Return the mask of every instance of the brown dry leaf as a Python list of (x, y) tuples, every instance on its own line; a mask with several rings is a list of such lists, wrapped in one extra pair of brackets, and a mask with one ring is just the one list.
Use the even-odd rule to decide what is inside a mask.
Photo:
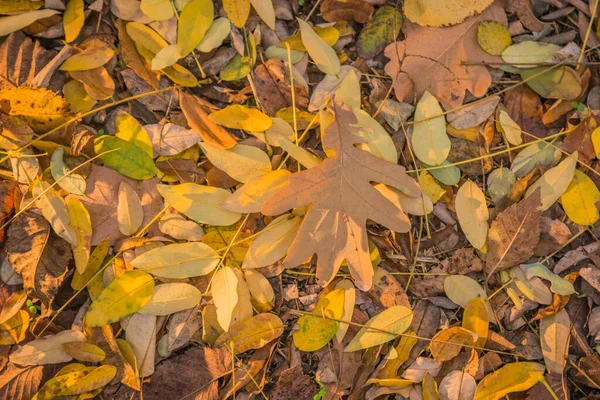
[(11, 363), (0, 375), (0, 400), (31, 399), (37, 391), (42, 381), (43, 375), (43, 371), (45, 367), (41, 366), (29, 367), (21, 368)]
[[(369, 255), (367, 237), (365, 227), (367, 219), (380, 223), (395, 231), (404, 232), (410, 230), (410, 222), (407, 216), (372, 187), (370, 182), (379, 182), (398, 188), (411, 197), (418, 197), (421, 192), (416, 182), (405, 174), (405, 168), (378, 158), (365, 151), (357, 149), (354, 145), (363, 141), (349, 131), (351, 126), (358, 123), (352, 112), (346, 106), (334, 105), (335, 120), (324, 130), (323, 145), (334, 151), (335, 155), (316, 167), (290, 175), (290, 183), (263, 204), (262, 211), (264, 215), (277, 215), (287, 210), (312, 203), (284, 262), (285, 268), (293, 268), (303, 263), (313, 255), (317, 253), (317, 278), (321, 285), (325, 285), (333, 279), (345, 258), (348, 263), (350, 272), (358, 288), (367, 290), (372, 286), (373, 270)], [(314, 235), (318, 229), (320, 235)]]
[[(2, 181), (0, 184), (0, 226), (4, 225), (12, 215), (15, 210), (15, 196), (18, 186), (15, 182), (11, 181)], [(4, 242), (5, 238), (5, 227), (0, 230), (0, 242)]]
[(32, 299), (39, 299), (42, 303), (42, 315), (48, 315), (52, 311), (51, 305), (67, 273), (67, 268), (72, 257), (72, 252), (69, 243), (51, 233), (50, 226), (41, 215), (28, 211), (16, 218), (8, 229), (6, 247), (10, 264), (23, 279), (25, 288)]
[(325, 0), (322, 4), (320, 9), (323, 19), (330, 22), (341, 21), (353, 21), (363, 24), (368, 22), (374, 10), (374, 8), (368, 2), (361, 0)]
[[(273, 58), (268, 60), (263, 64), (256, 67), (254, 71), (254, 76), (255, 88), (259, 103), (263, 107), (265, 112), (270, 116), (275, 116), (276, 112), (282, 109), (292, 106), (292, 102), (291, 89), (289, 75), (289, 68), (285, 66), (284, 61)], [(308, 94), (306, 88), (301, 85), (295, 84), (295, 101), (296, 107), (306, 109), (308, 102)]]
[(559, 261), (554, 268), (554, 273), (559, 274), (564, 271), (581, 261), (588, 259), (600, 250), (600, 242), (593, 242), (588, 244), (581, 246), (576, 249), (568, 251)]
[[(394, 89), (398, 100), (412, 102), (427, 90), (437, 98), (447, 111), (462, 105), (466, 89), (477, 97), (483, 96), (491, 84), (491, 75), (484, 65), (462, 65), (460, 61), (489, 62), (501, 61), (499, 57), (491, 56), (480, 47), (477, 41), (477, 26), (480, 21), (495, 21), (507, 27), (506, 13), (497, 1), (480, 15), (469, 18), (457, 25), (443, 28), (423, 27), (406, 20), (403, 29), (407, 40), (392, 43), (385, 50), (385, 55), (391, 60), (385, 67), (386, 74), (395, 79)], [(399, 73), (403, 74), (396, 79)]]
[[(427, 300), (419, 300), (416, 305), (413, 312), (413, 319), (409, 328), (410, 330), (414, 331), (417, 336), (427, 338), (432, 338), (436, 332), (440, 323), (441, 317), (441, 309)], [(419, 340), (412, 348), (410, 352), (410, 357), (404, 365), (410, 365), (421, 353), (427, 346), (428, 342), (424, 340)]]
[(596, 353), (583, 357), (577, 361), (577, 370), (574, 375), (577, 382), (589, 387), (596, 389), (600, 389), (600, 355)]
[[(537, 137), (541, 138), (548, 135), (548, 129), (544, 124), (542, 119), (544, 111), (539, 95), (526, 85), (519, 85), (505, 94), (504, 103), (507, 112), (513, 121), (524, 131)], [(523, 135), (523, 140), (526, 143), (535, 139), (528, 135)]]
[[(277, 341), (273, 341), (272, 343), (261, 348), (254, 352), (251, 358), (245, 362), (243, 367), (236, 370), (233, 378), (225, 387), (221, 389), (221, 398), (226, 399), (232, 397), (233, 393), (237, 393), (244, 388), (251, 394), (256, 394), (262, 391), (264, 384), (264, 373), (260, 376), (261, 373), (271, 358), (272, 352), (275, 348)], [(259, 387), (256, 386), (257, 383)]]
[(600, 293), (600, 269), (594, 266), (590, 266), (585, 268), (580, 269), (579, 274), (583, 279), (587, 282), (596, 290)]
[(279, 377), (274, 388), (268, 395), (271, 400), (312, 400), (317, 392), (313, 379), (309, 376), (304, 374), (299, 364), (294, 367), (284, 370)]
[(237, 143), (234, 137), (223, 127), (211, 121), (208, 117), (209, 113), (204, 103), (197, 97), (180, 91), (180, 105), (190, 127), (196, 131), (205, 142), (220, 149), (227, 149), (232, 147)]
[(492, 223), (488, 235), (488, 251), (486, 259), (486, 275), (506, 269), (527, 261), (533, 255), (533, 251), (539, 241), (540, 231), (541, 212), (537, 209), (541, 202), (538, 190), (534, 194), (501, 212)]
[(596, 158), (596, 152), (595, 152), (591, 137), (593, 131), (598, 125), (597, 121), (593, 116), (585, 119), (570, 133), (566, 137), (561, 147), (561, 149), (571, 154), (577, 151), (579, 156), (579, 160), (584, 163), (588, 163), (592, 160)]
[(193, 347), (184, 353), (171, 357), (157, 366), (150, 382), (144, 385), (144, 399), (154, 400), (190, 398), (196, 400), (213, 400), (218, 398), (218, 383), (216, 379), (226, 373), (231, 371), (231, 353), (225, 349), (211, 349), (207, 347)]
[(533, 11), (532, 0), (515, 0), (513, 4), (514, 9), (519, 19), (523, 26), (533, 32), (538, 32), (542, 31), (544, 27), (544, 23), (538, 20)]
[(566, 363), (567, 351), (569, 344), (571, 326), (571, 322), (567, 311), (564, 309), (553, 315), (542, 319), (540, 323), (540, 339), (546, 367), (549, 373), (553, 373), (562, 374)]
[(92, 245), (96, 245), (108, 237), (112, 244), (125, 237), (119, 232), (117, 217), (119, 187), (122, 181), (134, 188), (141, 201), (144, 214), (144, 219), (141, 226), (145, 226), (163, 207), (163, 201), (155, 186), (159, 182), (157, 178), (146, 180), (140, 185), (134, 180), (125, 177), (114, 170), (103, 166), (93, 165), (92, 170), (86, 181), (86, 196), (76, 196), (83, 204), (89, 213), (92, 224)]
[(568, 241), (572, 237), (571, 232), (566, 224), (561, 221), (552, 219), (547, 217), (542, 217), (540, 228), (540, 239), (534, 250), (534, 255), (540, 257), (546, 256), (562, 248)]
[(71, 71), (70, 74), (72, 78), (82, 83), (87, 93), (96, 100), (106, 100), (113, 96), (115, 89), (115, 84), (105, 67), (100, 67), (85, 71)]
[(116, 24), (120, 46), (118, 48), (124, 63), (136, 73), (141, 78), (157, 90), (158, 87), (160, 74), (159, 71), (155, 71), (151, 70), (145, 59), (138, 52), (133, 41), (126, 31), (125, 24), (121, 19)]

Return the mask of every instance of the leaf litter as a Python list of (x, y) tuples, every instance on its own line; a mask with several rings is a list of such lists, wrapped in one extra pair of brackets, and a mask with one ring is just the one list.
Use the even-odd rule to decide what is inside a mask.
[(385, 398), (490, 400), (510, 396), (556, 399), (597, 397), (600, 390), (600, 178), (596, 53), (593, 47), (600, 40), (595, 2), (573, 1), (443, 1), (405, 0), (401, 5), (379, 1), (197, 0), (71, 0), (45, 1), (0, 1), (0, 328), (0, 398), (179, 398), (366, 399)]

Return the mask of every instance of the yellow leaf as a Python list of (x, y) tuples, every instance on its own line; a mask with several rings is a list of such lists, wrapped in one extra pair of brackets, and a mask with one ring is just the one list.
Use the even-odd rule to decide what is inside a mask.
[(235, 105), (230, 105), (221, 110), (214, 112), (209, 115), (210, 120), (215, 123), (232, 129), (239, 129), (252, 132), (261, 132), (266, 130), (271, 127), (272, 123), (271, 118), (257, 109), (245, 107), (237, 104)]
[(77, 235), (75, 231), (69, 224), (70, 220), (69, 213), (65, 203), (55, 190), (46, 182), (41, 181), (33, 187), (32, 193), (35, 197), (42, 196), (36, 201), (36, 205), (41, 211), (43, 216), (50, 224), (56, 234), (75, 246), (77, 245)]
[[(315, 120), (314, 117), (316, 116), (307, 112), (296, 108), (296, 117), (297, 129), (300, 130), (306, 129), (310, 125), (313, 129), (319, 125), (319, 116)], [(293, 125), (294, 121), (293, 115), (293, 111), (292, 107), (283, 108), (276, 112), (276, 117), (280, 118), (288, 124)]]
[(564, 194), (561, 197), (561, 203), (567, 215), (574, 223), (582, 225), (591, 225), (597, 222), (600, 217), (597, 203), (600, 202), (600, 192), (594, 182), (583, 172), (575, 169), (573, 178)]
[(15, 32), (24, 28), (36, 21), (40, 19), (46, 18), (59, 13), (59, 11), (51, 9), (44, 9), (40, 10), (31, 11), (20, 14), (3, 17), (0, 17), (0, 37), (5, 36), (13, 32)]
[(421, 99), (417, 104), (414, 115), (414, 121), (427, 119), (421, 122), (416, 122), (413, 127), (413, 133), (411, 139), (411, 143), (415, 154), (418, 159), (429, 165), (434, 166), (440, 165), (447, 158), (450, 151), (451, 143), (446, 132), (445, 121), (442, 110), (436, 98), (427, 91), (425, 91)]
[(343, 289), (336, 289), (319, 299), (315, 307), (310, 314), (306, 314), (300, 317), (297, 322), (300, 329), (294, 332), (293, 336), (294, 344), (300, 351), (309, 352), (317, 351), (323, 347), (335, 336), (341, 323), (338, 321), (343, 316), (345, 298)]
[(263, 203), (272, 195), (289, 183), (289, 179), (290, 171), (281, 169), (269, 172), (262, 176), (254, 178), (246, 183), (223, 202), (221, 206), (226, 209), (234, 212), (243, 213), (255, 213), (260, 212)]
[(110, 47), (103, 47), (99, 48), (88, 48), (81, 52), (70, 57), (58, 68), (63, 71), (84, 71), (89, 70), (103, 66), (113, 58), (115, 53)]
[(268, 343), (282, 335), (284, 326), (280, 318), (274, 314), (264, 313), (254, 316), (242, 324), (238, 324), (229, 331), (220, 335), (216, 341), (215, 346), (226, 345), (237, 355), (249, 350), (262, 348)]
[(498, 400), (510, 393), (524, 391), (530, 388), (542, 379), (545, 369), (544, 365), (532, 362), (517, 362), (505, 365), (496, 371), (488, 375), (482, 380), (479, 383), (476, 390), (474, 400)]
[(472, 346), (476, 338), (476, 334), (462, 327), (455, 326), (441, 331), (434, 335), (430, 344), (430, 350), (434, 359), (442, 362), (451, 360), (459, 354), (465, 344), (466, 345)]
[(231, 242), (232, 244), (227, 257), (228, 265), (235, 267), (241, 267), (249, 247), (253, 240), (248, 238), (249, 235), (243, 232), (240, 232), (235, 239), (237, 229), (235, 230), (227, 230), (215, 229), (206, 233), (206, 234), (201, 241), (213, 249), (218, 252), (223, 251)]
[(119, 186), (118, 194), (117, 217), (119, 231), (123, 234), (127, 236), (135, 234), (142, 224), (144, 216), (144, 212), (139, 197), (133, 188), (127, 183), (124, 180)]
[(212, 304), (208, 304), (202, 311), (202, 340), (206, 343), (212, 346), (214, 345), (216, 341), (224, 332), (217, 320), (216, 307)]
[[(447, 125), (446, 129), (448, 134), (457, 138), (468, 140), (474, 142), (478, 142), (480, 137), (479, 130), (479, 126), (471, 127), (473, 128), (459, 129), (454, 128), (452, 125)], [(444, 171), (442, 170), (433, 170), (436, 171)]]
[(211, 51), (216, 48), (220, 47), (223, 42), (229, 35), (231, 31), (231, 25), (230, 21), (225, 17), (215, 19), (206, 32), (203, 39), (197, 47), (198, 50), (206, 53)]
[(528, 197), (540, 187), (541, 204), (540, 210), (545, 211), (564, 194), (573, 178), (578, 158), (578, 152), (574, 152), (572, 155), (568, 156), (555, 167), (548, 170), (526, 190), (525, 197)]
[(216, 307), (218, 322), (225, 332), (229, 331), (229, 328), (232, 321), (232, 313), (238, 301), (238, 297), (237, 288), (238, 280), (237, 276), (230, 267), (224, 267), (216, 271), (212, 280), (212, 290), (211, 290), (214, 303)]
[(53, 177), (60, 187), (70, 193), (81, 195), (85, 195), (86, 187), (86, 181), (82, 176), (75, 173), (71, 173), (69, 169), (65, 164), (63, 160), (64, 150), (62, 147), (58, 147), (52, 154), (50, 168), (52, 177)]
[(438, 392), (438, 387), (436, 382), (432, 375), (426, 372), (423, 378), (422, 387), (422, 392), (423, 400), (439, 400), (440, 398)]
[(140, 10), (150, 18), (156, 21), (161, 21), (170, 19), (173, 15), (173, 9), (170, 0), (141, 0), (140, 6)]
[(77, 238), (77, 245), (73, 247), (73, 251), (75, 262), (77, 272), (81, 274), (85, 271), (87, 265), (90, 257), (92, 234), (92, 226), (89, 213), (80, 200), (70, 195), (66, 203), (70, 219), (69, 224), (75, 231)]
[(117, 371), (117, 367), (110, 365), (103, 365), (95, 369), (85, 376), (78, 379), (74, 384), (69, 386), (58, 394), (58, 396), (68, 396), (77, 395), (92, 391), (96, 389), (101, 388), (108, 384), (116, 375)]
[(488, 232), (488, 224), (489, 214), (485, 197), (482, 191), (476, 184), (471, 181), (466, 181), (460, 188), (455, 199), (455, 208), (459, 223), (462, 230), (473, 247), (480, 250), (485, 246)]
[(499, 118), (499, 125), (501, 129), (505, 135), (506, 139), (510, 144), (515, 145), (519, 145), (523, 142), (521, 131), (521, 129), (515, 121), (513, 121), (506, 111), (500, 109)]
[(138, 311), (140, 314), (161, 316), (168, 315), (181, 311), (192, 308), (199, 304), (202, 297), (201, 291), (194, 286), (187, 283), (177, 282), (172, 283), (166, 283), (156, 286), (149, 302)]
[(394, 339), (407, 330), (412, 321), (413, 313), (410, 309), (404, 306), (392, 306), (369, 320), (360, 330), (344, 350), (344, 352), (351, 352), (385, 343)]
[[(352, 318), (356, 301), (356, 290), (354, 285), (351, 280), (347, 279), (339, 281), (336, 285), (336, 289), (344, 289), (344, 305), (342, 317), (340, 319), (344, 321), (352, 321)], [(340, 325), (335, 335), (337, 342), (341, 343), (345, 336), (348, 329), (350, 325), (346, 323), (340, 322)]]
[(312, 154), (303, 148), (293, 143), (285, 138), (280, 137), (278, 140), (279, 146), (289, 154), (293, 158), (297, 161), (302, 165), (308, 169), (316, 167), (321, 164), (323, 160), (316, 156)]
[(440, 186), (433, 176), (427, 171), (423, 171), (420, 175), (419, 180), (420, 185), (423, 192), (434, 204), (442, 197), (446, 194), (446, 190)]
[(27, 293), (23, 290), (19, 290), (10, 295), (5, 301), (1, 309), (0, 316), (0, 324), (4, 323), (14, 316), (19, 310), (26, 302), (27, 298)]
[(85, 20), (84, 8), (84, 4), (83, 0), (69, 0), (64, 12), (63, 21), (65, 36), (65, 41), (69, 43), (75, 40), (79, 34), (84, 24)]
[(273, 5), (272, 0), (249, 0), (255, 10), (259, 16), (271, 30), (275, 31), (275, 11)]
[(502, 52), (512, 44), (512, 40), (509, 30), (503, 25), (494, 21), (483, 21), (479, 23), (477, 33), (477, 40), (479, 44), (488, 54), (496, 56), (502, 55)]
[(194, 241), (198, 241), (202, 239), (204, 235), (204, 231), (198, 223), (189, 220), (177, 213), (165, 215), (160, 219), (158, 224), (160, 231), (167, 235), (179, 240)]
[(300, 19), (297, 19), (300, 29), (302, 41), (310, 56), (321, 71), (329, 75), (337, 75), (340, 69), (340, 61), (332, 47), (329, 46), (313, 29), (308, 23)]
[(192, 0), (187, 2), (181, 12), (179, 19), (178, 26), (177, 47), (180, 57), (184, 57), (191, 53), (195, 48), (199, 46), (212, 24), (214, 17), (214, 9), (212, 0)]
[(143, 253), (130, 262), (134, 267), (148, 272), (157, 277), (175, 279), (180, 279), (206, 275), (213, 271), (219, 261), (219, 256), (211, 247), (203, 243), (193, 242), (187, 243), (179, 243), (155, 248)]
[(241, 214), (232, 212), (221, 207), (220, 204), (230, 196), (230, 192), (220, 188), (189, 183), (177, 185), (157, 185), (157, 189), (169, 205), (193, 220), (200, 223), (222, 226), (226, 226), (234, 224), (241, 216)]
[(22, 309), (17, 311), (17, 313), (9, 319), (0, 325), (2, 329), (8, 331), (15, 343), (19, 343), (23, 341), (26, 337), (29, 325), (30, 317), (30, 313)]
[(433, 210), (433, 204), (430, 198), (423, 192), (420, 197), (411, 197), (393, 187), (382, 184), (377, 184), (373, 187), (400, 209), (409, 214), (416, 215), (425, 215), (431, 213)]
[(598, 158), (600, 154), (600, 127), (594, 129), (591, 135), (592, 144), (593, 144), (594, 151), (596, 154), (596, 158)]
[(172, 44), (167, 46), (163, 48), (152, 58), (151, 65), (151, 70), (161, 70), (171, 66), (175, 64), (180, 58), (177, 46)]
[[(484, 347), (487, 340), (490, 318), (488, 310), (488, 306), (485, 300), (479, 297), (475, 297), (469, 301), (465, 307), (462, 323), (462, 327), (478, 335), (478, 337), (474, 344), (476, 347)], [(476, 349), (479, 353), (482, 350)]]
[(98, 298), (94, 301), (85, 317), (85, 324), (89, 327), (98, 327), (116, 322), (128, 315), (135, 313), (145, 305), (151, 298), (154, 288), (154, 281), (151, 275), (141, 271), (128, 271), (111, 282), (102, 292)]
[(125, 337), (130, 346), (135, 358), (139, 377), (145, 377), (151, 375), (154, 371), (155, 356), (157, 329), (156, 325), (157, 317), (152, 315), (144, 315), (136, 313), (122, 323), (123, 327), (126, 331)]
[(244, 276), (249, 290), (253, 298), (262, 306), (268, 306), (267, 309), (270, 309), (274, 303), (275, 299), (275, 293), (268, 279), (258, 271), (248, 269), (244, 271)]
[(98, 363), (104, 360), (106, 356), (106, 354), (101, 348), (94, 344), (86, 342), (69, 342), (62, 345), (64, 351), (75, 359), (79, 361), (85, 362)]
[(84, 85), (80, 82), (76, 80), (71, 80), (64, 85), (62, 90), (66, 101), (69, 103), (69, 109), (73, 112), (85, 112), (89, 111), (96, 105), (97, 101), (90, 96), (85, 90)]
[(229, 149), (222, 149), (203, 143), (198, 143), (210, 162), (216, 167), (224, 172), (232, 178), (240, 182), (245, 183), (253, 179), (264, 175), (272, 169), (269, 156), (263, 151), (257, 147), (238, 144)]
[[(106, 238), (94, 248), (94, 249), (83, 272), (81, 274), (78, 269), (75, 272), (70, 286), (75, 290), (79, 290), (83, 288), (97, 272), (100, 268), (104, 259), (108, 253), (108, 250), (110, 246), (109, 242), (109, 238)], [(95, 279), (102, 279), (102, 277), (100, 276)]]
[(115, 136), (133, 144), (142, 150), (152, 158), (153, 156), (153, 148), (151, 140), (147, 132), (135, 118), (126, 112), (119, 112), (115, 119), (115, 129), (116, 131)]
[(290, 218), (290, 214), (285, 214), (275, 219), (262, 231), (258, 234), (252, 243), (243, 262), (243, 269), (261, 268), (272, 264), (283, 258), (286, 255), (289, 248), (293, 242), (300, 227), (302, 219), (297, 216)]
[(438, 0), (406, 0), (404, 3), (404, 15), (411, 21), (422, 26), (438, 27), (457, 24), (469, 17), (480, 13), (493, 3), (493, 0), (456, 0), (452, 1)]
[[(292, 51), (292, 57), (295, 52), (301, 52), (302, 56), (307, 50), (302, 41), (301, 35), (302, 34), (298, 33), (288, 37), (277, 44), (277, 48), (278, 47), (282, 48), (286, 58), (282, 61), (287, 61), (287, 51), (286, 43), (289, 44)], [(314, 31), (328, 46), (332, 46), (339, 40), (340, 34), (339, 30), (332, 26), (327, 27), (314, 27)]]
[[(326, 76), (324, 80), (329, 78), (334, 82), (339, 82), (339, 86), (335, 90), (335, 101), (343, 103), (352, 109), (356, 108), (360, 110), (361, 100), (361, 92), (359, 78), (360, 80), (360, 72), (352, 68), (347, 70), (347, 72), (340, 83), (336, 76)], [(331, 94), (331, 90), (329, 90), (324, 95), (315, 92), (311, 97), (312, 112), (322, 107), (314, 107), (313, 102), (317, 101), (312, 99), (318, 94), (325, 99), (323, 99), (323, 106), (325, 101)], [(341, 68), (339, 76), (343, 73)], [(358, 125), (361, 125), (360, 120)]]
[(402, 388), (407, 387), (415, 384), (415, 382), (411, 380), (396, 378), (388, 379), (384, 379), (372, 378), (367, 380), (367, 384), (375, 384), (383, 387)]
[(241, 29), (245, 24), (250, 12), (250, 0), (223, 0), (223, 8), (231, 22), (237, 27)]
[[(376, 120), (363, 110), (356, 108), (352, 110), (354, 115), (357, 119), (357, 125), (359, 129), (352, 131), (352, 133), (366, 140), (366, 143), (361, 143), (358, 147), (369, 152), (378, 157), (390, 162), (397, 163), (398, 159), (398, 154), (390, 135)], [(346, 76), (355, 75), (352, 71)]]
[(563, 308), (556, 314), (543, 318), (540, 322), (540, 336), (541, 348), (545, 363), (548, 373), (560, 375), (564, 373), (564, 369), (567, 361), (569, 344), (571, 333), (571, 323), (568, 311)]

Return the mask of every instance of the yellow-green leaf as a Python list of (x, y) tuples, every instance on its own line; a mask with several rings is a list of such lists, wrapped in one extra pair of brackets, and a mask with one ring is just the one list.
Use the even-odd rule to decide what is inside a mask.
[(84, 85), (80, 82), (76, 80), (71, 80), (64, 85), (62, 90), (65, 99), (69, 104), (69, 110), (75, 113), (80, 112), (85, 112), (89, 111), (96, 105), (97, 101), (90, 96), (86, 91)]
[(313, 29), (308, 23), (298, 18), (297, 20), (300, 28), (302, 42), (310, 56), (321, 71), (329, 75), (337, 75), (340, 69), (340, 61), (336, 53)]
[[(355, 108), (353, 111), (354, 115), (357, 119), (357, 130), (352, 131), (352, 133), (366, 140), (366, 143), (361, 143), (358, 147), (369, 152), (378, 157), (393, 163), (397, 163), (398, 159), (398, 154), (390, 135), (376, 120), (363, 110)], [(347, 76), (355, 76), (354, 72), (350, 72)], [(360, 100), (360, 93), (358, 96)], [(346, 81), (346, 78), (342, 84)]]
[(84, 195), (86, 190), (86, 181), (81, 175), (74, 173), (70, 173), (69, 169), (63, 161), (64, 151), (63, 147), (58, 147), (53, 153), (51, 158), (50, 169), (52, 176), (61, 188), (67, 191), (67, 192), (79, 195)]
[(600, 217), (597, 203), (600, 202), (600, 192), (594, 182), (583, 172), (575, 169), (573, 178), (564, 194), (561, 197), (561, 203), (568, 217), (577, 224), (584, 225), (591, 225), (597, 222)]
[(57, 395), (60, 396), (67, 396), (78, 395), (101, 388), (108, 384), (116, 375), (117, 371), (117, 367), (110, 365), (103, 365), (93, 370), (88, 374), (80, 378), (72, 385), (70, 385)]
[(153, 157), (153, 148), (151, 140), (147, 132), (137, 120), (137, 119), (125, 112), (119, 112), (115, 118), (115, 136), (135, 145), (146, 153), (151, 157)]
[(548, 170), (526, 190), (525, 197), (532, 195), (539, 187), (542, 204), (540, 210), (545, 211), (565, 193), (574, 175), (578, 157), (578, 152), (574, 152), (572, 155), (568, 156), (555, 167)]
[(181, 12), (179, 19), (178, 26), (177, 47), (180, 57), (184, 57), (191, 53), (195, 48), (199, 46), (212, 24), (214, 17), (213, 0), (192, 0), (187, 2)]
[(239, 299), (237, 290), (238, 282), (237, 274), (229, 267), (223, 267), (215, 272), (212, 279), (212, 295), (214, 303), (216, 307), (218, 322), (225, 332), (229, 331), (229, 328), (232, 321), (232, 314), (237, 304)]
[(216, 48), (218, 48), (229, 35), (231, 31), (231, 24), (229, 19), (222, 17), (214, 20), (206, 32), (203, 39), (197, 47), (198, 50), (206, 53), (211, 51)]
[(269, 172), (262, 176), (253, 179), (244, 184), (241, 188), (236, 191), (221, 204), (222, 207), (228, 210), (239, 213), (255, 213), (260, 212), (263, 203), (272, 195), (281, 189), (289, 183), (289, 179), (290, 171), (281, 169)]
[(369, 320), (360, 330), (344, 350), (344, 352), (351, 352), (385, 343), (394, 339), (407, 330), (412, 321), (413, 313), (410, 309), (404, 306), (392, 306)]
[(164, 198), (168, 204), (180, 212), (197, 222), (213, 225), (226, 226), (234, 224), (241, 216), (241, 214), (227, 210), (221, 206), (221, 203), (227, 199), (230, 195), (228, 191), (220, 188), (189, 183), (177, 185), (157, 185), (157, 189)]
[(229, 149), (221, 149), (205, 143), (198, 143), (210, 162), (216, 167), (224, 172), (234, 179), (240, 182), (245, 183), (253, 179), (264, 175), (272, 169), (269, 156), (263, 151), (257, 147), (239, 144)]
[(581, 94), (581, 80), (577, 72), (571, 68), (563, 65), (555, 68), (541, 67), (529, 69), (521, 73), (523, 80), (525, 80), (527, 85), (542, 97), (550, 99), (559, 99), (574, 100)]
[(117, 137), (107, 135), (103, 135), (95, 139), (94, 144), (94, 149), (97, 155), (106, 152), (100, 157), (101, 161), (107, 166), (116, 170), (127, 177), (140, 180), (149, 179), (156, 175), (157, 170), (151, 157), (143, 150), (134, 144)]
[(306, 314), (300, 317), (297, 322), (300, 329), (294, 332), (293, 336), (294, 344), (300, 351), (309, 352), (317, 351), (326, 345), (335, 335), (338, 330), (340, 323), (338, 320), (343, 316), (345, 298), (343, 289), (336, 289), (319, 299), (314, 309), (310, 314)]
[(482, 191), (476, 184), (471, 181), (466, 181), (460, 188), (455, 199), (455, 208), (459, 223), (462, 230), (473, 247), (477, 249), (483, 249), (486, 243), (488, 231), (488, 224), (489, 214), (485, 197)]
[(110, 47), (101, 47), (95, 48), (88, 48), (81, 52), (70, 57), (60, 66), (60, 70), (65, 71), (84, 71), (94, 69), (103, 66), (112, 59), (115, 53)]
[(96, 327), (110, 324), (118, 321), (128, 315), (134, 314), (142, 308), (151, 298), (154, 288), (154, 281), (152, 276), (142, 271), (129, 271), (118, 277), (107, 286), (96, 300), (92, 302), (90, 309), (85, 317), (85, 324), (89, 327)]
[(221, 110), (214, 112), (209, 115), (210, 120), (215, 123), (232, 129), (239, 129), (252, 132), (262, 132), (271, 127), (272, 123), (271, 118), (257, 109), (245, 107), (237, 104), (235, 105), (230, 105)]
[(242, 324), (238, 324), (233, 327), (228, 332), (221, 334), (215, 342), (215, 346), (226, 345), (237, 355), (249, 350), (262, 348), (268, 343), (282, 335), (284, 327), (283, 323), (279, 317), (273, 314), (267, 313), (263, 313), (255, 316), (247, 320)]
[(479, 382), (475, 394), (474, 400), (498, 400), (510, 393), (525, 391), (533, 386), (542, 379), (545, 369), (544, 365), (532, 362), (515, 362), (504, 366), (487, 376)]
[(88, 263), (90, 256), (92, 237), (92, 226), (89, 213), (80, 200), (70, 195), (66, 203), (70, 219), (69, 224), (75, 231), (77, 238), (77, 245), (73, 245), (73, 253), (77, 272), (82, 273), (84, 272)]
[(202, 294), (199, 289), (194, 286), (187, 283), (179, 282), (167, 283), (156, 286), (149, 302), (138, 311), (140, 314), (161, 316), (168, 315), (181, 311), (192, 308), (199, 304)]
[(69, 0), (66, 6), (63, 18), (63, 23), (65, 35), (65, 41), (69, 43), (75, 40), (79, 34), (84, 24), (85, 20), (84, 8), (84, 4), (83, 0)]
[(228, 17), (233, 24), (237, 27), (241, 29), (245, 24), (250, 12), (250, 0), (223, 0), (223, 8)]
[(276, 22), (275, 11), (273, 5), (272, 0), (250, 0), (250, 2), (257, 13), (262, 20), (271, 30), (275, 31), (275, 20)]
[(161, 70), (174, 65), (180, 58), (178, 50), (176, 45), (168, 45), (160, 50), (152, 59), (151, 64), (151, 70)]
[(134, 267), (148, 272), (157, 277), (175, 279), (181, 279), (199, 276), (206, 275), (213, 271), (220, 259), (217, 253), (209, 246), (203, 243), (195, 242), (179, 243), (155, 248), (144, 253), (132, 260), (131, 263)]
[(435, 97), (426, 90), (415, 108), (414, 121), (425, 120), (420, 122), (416, 122), (413, 127), (413, 133), (411, 139), (414, 153), (418, 159), (429, 165), (435, 166), (439, 165), (446, 160), (450, 151), (451, 143), (446, 132), (445, 120), (442, 109)]

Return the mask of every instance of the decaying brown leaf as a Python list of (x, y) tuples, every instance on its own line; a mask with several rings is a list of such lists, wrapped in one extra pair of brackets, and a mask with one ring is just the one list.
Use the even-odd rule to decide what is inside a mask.
[[(292, 106), (292, 101), (291, 88), (289, 74), (289, 68), (280, 60), (273, 58), (255, 68), (254, 75), (255, 88), (258, 99), (261, 105), (269, 116), (274, 116), (280, 110)], [(305, 87), (297, 84), (294, 86), (296, 107), (305, 109), (308, 103), (308, 95)]]
[[(317, 278), (324, 286), (333, 279), (343, 260), (347, 260), (351, 274), (360, 290), (368, 290), (372, 284), (373, 272), (369, 254), (365, 226), (367, 218), (382, 224), (395, 231), (405, 232), (411, 227), (406, 215), (376, 191), (369, 183), (375, 181), (393, 186), (412, 197), (420, 196), (420, 190), (416, 182), (407, 176), (403, 167), (382, 160), (365, 151), (357, 149), (354, 145), (363, 141), (350, 133), (351, 124), (356, 124), (356, 119), (346, 106), (336, 104), (334, 109), (335, 119), (325, 130), (323, 144), (334, 151), (335, 155), (316, 167), (290, 176), (290, 184), (270, 198), (263, 206), (262, 211), (264, 215), (277, 215), (292, 208), (312, 204), (302, 223), (300, 230), (288, 252), (284, 265), (290, 268), (300, 265), (313, 255), (317, 254)], [(317, 228), (320, 235), (315, 235)]]
[(8, 229), (6, 246), (9, 260), (15, 271), (22, 276), (25, 288), (31, 298), (38, 299), (42, 302), (44, 315), (51, 314), (51, 305), (67, 273), (67, 269), (72, 256), (71, 248), (68, 242), (52, 234), (50, 226), (41, 215), (31, 212), (26, 212), (15, 219)]
[(363, 0), (325, 0), (321, 5), (320, 11), (324, 20), (332, 22), (337, 21), (353, 21), (364, 24), (369, 21), (374, 9), (369, 3)]
[(37, 391), (42, 381), (44, 366), (25, 367), (23, 368), (13, 364), (4, 369), (0, 375), (0, 400), (6, 400), (23, 399), (32, 398)]
[(488, 235), (488, 253), (486, 259), (486, 275), (506, 269), (528, 260), (533, 255), (533, 251), (539, 240), (541, 212), (536, 208), (540, 205), (539, 190), (537, 192), (500, 213), (492, 223)]

